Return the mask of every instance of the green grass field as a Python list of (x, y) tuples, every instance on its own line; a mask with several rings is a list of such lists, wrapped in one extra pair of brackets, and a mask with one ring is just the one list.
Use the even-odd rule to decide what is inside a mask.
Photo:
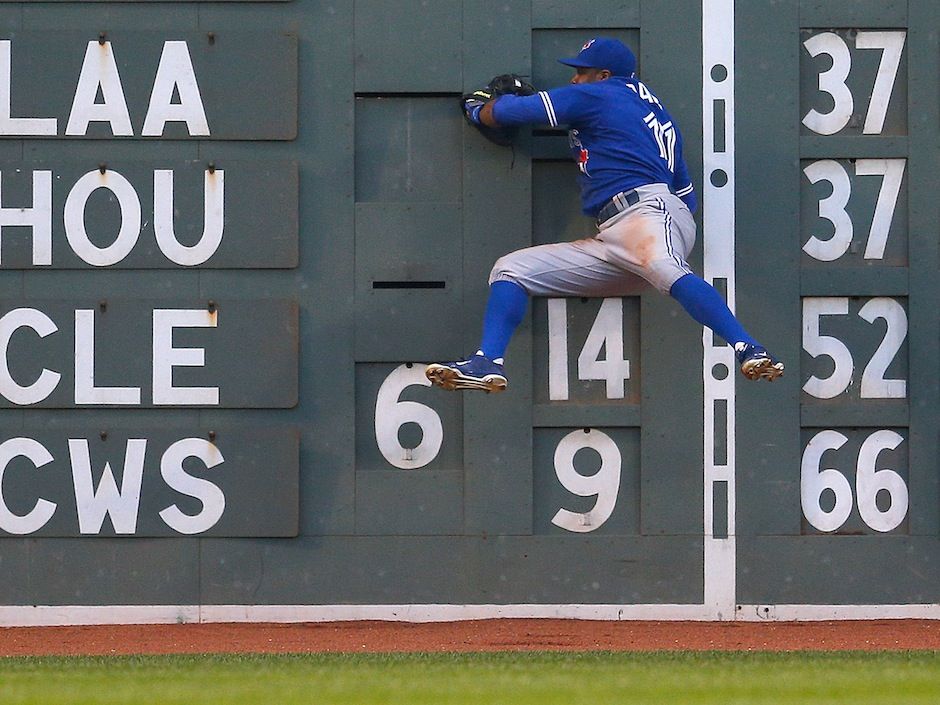
[(660, 703), (674, 705), (797, 705), (911, 705), (940, 703), (940, 652), (841, 653), (608, 653), (501, 653), (486, 654), (171, 656), (130, 657), (0, 658), (0, 704), (5, 705), (105, 705), (117, 703), (140, 705), (287, 705), (317, 703), (360, 705), (398, 703), (411, 705), (486, 704), (549, 704)]

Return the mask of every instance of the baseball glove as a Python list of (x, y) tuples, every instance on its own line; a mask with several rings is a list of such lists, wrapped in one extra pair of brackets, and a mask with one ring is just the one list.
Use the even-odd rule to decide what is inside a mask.
[(508, 94), (520, 95), (524, 96), (533, 95), (537, 92), (535, 88), (521, 77), (515, 74), (502, 74), (495, 77), (488, 83), (487, 88), (496, 96)]
[(534, 87), (516, 74), (502, 74), (493, 78), (486, 86), (471, 93), (465, 94), (461, 97), (461, 109), (468, 122), (475, 128), (488, 140), (500, 146), (510, 146), (516, 131), (513, 127), (503, 127), (495, 128), (485, 125), (480, 121), (479, 114), (485, 104), (503, 95), (511, 94), (516, 95), (534, 95), (536, 91)]

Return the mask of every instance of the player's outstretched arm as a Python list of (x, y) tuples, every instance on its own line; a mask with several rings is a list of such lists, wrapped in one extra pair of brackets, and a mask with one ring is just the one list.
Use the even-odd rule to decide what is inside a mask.
[(496, 100), (500, 96), (493, 96), (485, 91), (485, 89), (481, 89), (465, 96), (462, 99), (462, 107), (467, 120), (472, 124), (477, 125), (481, 125), (492, 128), (497, 128), (501, 126), (496, 120), (493, 114), (493, 106)]
[(481, 123), (489, 127), (496, 128), (502, 126), (497, 121), (493, 113), (493, 106), (496, 100), (491, 100), (484, 104), (480, 110), (479, 117)]
[(535, 88), (515, 74), (503, 74), (493, 78), (486, 86), (461, 97), (461, 107), (465, 117), (485, 138), (499, 145), (506, 146), (511, 144), (514, 134), (514, 130), (501, 124), (496, 118), (493, 111), (493, 105), (501, 96), (517, 97), (535, 94)]

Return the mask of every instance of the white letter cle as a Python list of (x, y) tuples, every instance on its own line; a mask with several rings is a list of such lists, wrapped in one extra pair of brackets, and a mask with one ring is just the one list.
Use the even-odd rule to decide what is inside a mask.
[(95, 313), (93, 309), (77, 309), (75, 313), (74, 332), (74, 351), (75, 363), (74, 396), (76, 404), (117, 405), (136, 405), (140, 403), (140, 387), (96, 387), (95, 382), (95, 337), (94, 333)]
[(153, 405), (219, 405), (219, 387), (173, 387), (172, 374), (174, 366), (185, 366), (202, 367), (205, 363), (205, 352), (203, 348), (174, 348), (172, 342), (173, 329), (177, 327), (216, 327), (218, 313), (200, 309), (154, 309), (153, 315), (152, 361)]

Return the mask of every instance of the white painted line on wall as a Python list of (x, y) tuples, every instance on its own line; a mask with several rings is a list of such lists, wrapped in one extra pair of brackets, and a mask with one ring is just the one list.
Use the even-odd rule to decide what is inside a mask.
[(780, 604), (776, 605), (741, 605), (735, 619), (739, 621), (828, 621), (902, 619), (940, 619), (940, 604), (862, 605), (825, 605)]
[(25, 626), (203, 623), (264, 622), (290, 623), (375, 620), (421, 623), (511, 618), (540, 618), (618, 621), (622, 620), (707, 621), (713, 618), (702, 605), (680, 605), (660, 604), (646, 605), (518, 604), (497, 605), (489, 604), (408, 604), (404, 605), (215, 605), (177, 606), (171, 605), (135, 606), (0, 606), (0, 627)]
[(328, 606), (249, 606), (215, 605), (202, 607), (202, 622), (243, 621), (317, 621), (384, 620), (415, 622), (443, 622), (486, 619), (529, 618), (572, 619), (613, 621), (630, 620), (700, 621), (712, 619), (702, 605), (674, 605), (670, 604), (638, 605), (531, 604), (481, 605), (423, 604), (419, 605), (350, 605)]
[(100, 606), (0, 606), (0, 627), (25, 626), (42, 626), (124, 624), (157, 624), (190, 623), (199, 621), (201, 607), (180, 605), (122, 605)]
[[(369, 620), (420, 623), (494, 619), (568, 619), (610, 621), (711, 621), (718, 619), (710, 605), (649, 604), (645, 605), (519, 604), (499, 605), (416, 604), (412, 605), (157, 605), (79, 606), (0, 606), (0, 627), (85, 625), (231, 623), (286, 623), (356, 621)], [(940, 604), (915, 604), (911, 605), (742, 605), (721, 617), (721, 621), (820, 621), (910, 619), (940, 620)]]
[[(731, 310), (735, 311), (735, 256), (734, 69), (734, 0), (703, 0), (702, 44), (703, 48), (703, 152), (704, 174), (702, 193), (703, 223), (704, 279), (712, 284), (717, 279), (725, 279), (727, 302)], [(711, 331), (705, 327), (703, 332), (704, 428), (704, 603), (716, 619), (734, 619), (736, 593), (735, 526), (735, 357), (729, 345), (713, 345)], [(726, 497), (727, 535), (714, 536), (714, 502), (716, 483), (725, 483)], [(723, 437), (724, 455), (716, 457), (716, 427), (724, 429)], [(716, 113), (722, 116), (720, 134), (716, 134)], [(716, 367), (725, 371), (723, 379), (716, 376)], [(724, 175), (713, 183), (712, 174)]]

